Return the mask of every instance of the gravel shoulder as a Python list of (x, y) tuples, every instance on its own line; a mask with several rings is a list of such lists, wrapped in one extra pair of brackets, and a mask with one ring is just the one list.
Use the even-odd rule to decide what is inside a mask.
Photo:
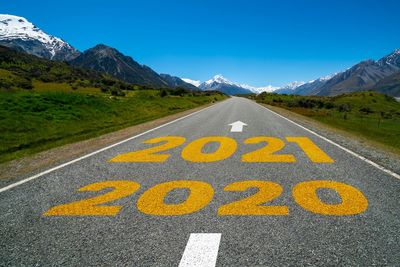
[(32, 155), (0, 164), (0, 186), (9, 184), (10, 182), (14, 182), (59, 165), (107, 146), (118, 142), (156, 127), (174, 120), (205, 108), (214, 104), (209, 104), (203, 106), (181, 112), (158, 119), (126, 128), (115, 132), (110, 133), (94, 138), (70, 144), (65, 145), (51, 149)]
[(310, 118), (301, 115), (282, 108), (277, 107), (264, 104), (260, 104), (278, 113), (311, 130), (316, 132), (325, 137), (363, 156), (368, 159), (373, 161), (397, 173), (400, 173), (400, 152), (390, 147), (353, 134), (330, 126), (319, 122)]

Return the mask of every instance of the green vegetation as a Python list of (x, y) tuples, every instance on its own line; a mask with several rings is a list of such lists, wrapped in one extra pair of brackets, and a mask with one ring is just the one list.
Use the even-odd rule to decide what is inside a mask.
[(213, 92), (209, 93), (185, 93), (180, 96), (169, 95), (160, 96), (160, 91), (156, 90), (129, 91), (125, 97), (112, 96), (105, 94), (90, 94), (58, 91), (48, 92), (21, 91), (13, 92), (0, 92), (0, 163), (57, 146), (96, 136), (129, 126), (145, 122), (171, 114), (223, 99), (224, 95)]
[(50, 148), (96, 136), (123, 128), (224, 99), (226, 96), (217, 92), (205, 92), (189, 91), (181, 88), (175, 89), (152, 90), (143, 86), (126, 83), (104, 74), (84, 69), (72, 67), (66, 63), (46, 60), (0, 46), (0, 163)]
[(120, 96), (124, 95), (123, 90), (128, 90), (149, 89), (142, 86), (129, 84), (116, 79), (108, 75), (85, 69), (73, 67), (64, 62), (52, 61), (40, 58), (24, 53), (12, 50), (6, 47), (0, 46), (0, 89), (10, 91), (21, 89), (25, 89), (30, 90), (39, 88), (41, 89), (46, 88), (49, 90), (59, 89), (58, 87), (62, 86), (64, 90), (73, 90), (89, 88), (95, 88), (109, 94)]
[(255, 100), (260, 103), (281, 107), (317, 120), (332, 126), (370, 139), (394, 148), (396, 151), (400, 151), (400, 104), (392, 97), (371, 91), (364, 91), (332, 97), (284, 95), (269, 93), (263, 93), (257, 96), (249, 95), (248, 97)]

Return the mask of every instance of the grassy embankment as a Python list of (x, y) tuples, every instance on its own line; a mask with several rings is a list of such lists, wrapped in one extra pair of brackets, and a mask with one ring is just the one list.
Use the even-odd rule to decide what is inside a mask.
[(365, 91), (341, 95), (334, 97), (301, 96), (289, 95), (282, 95), (267, 93), (263, 93), (257, 96), (247, 96), (257, 101), (257, 102), (280, 107), (314, 119), (318, 121), (363, 137), (388, 146), (398, 153), (400, 153), (400, 103), (393, 98), (382, 94), (370, 91)]
[(0, 92), (0, 163), (57, 146), (93, 137), (129, 126), (141, 123), (216, 101), (222, 100), (225, 96), (219, 94), (201, 95), (185, 94), (181, 96), (160, 96), (160, 91), (152, 90), (126, 92), (128, 96), (122, 97), (111, 96), (101, 93), (83, 93), (55, 91), (43, 92), (37, 91)]
[(67, 63), (50, 61), (15, 51), (0, 46), (0, 162), (4, 162), (54, 147), (92, 137), (196, 107), (224, 99), (226, 96), (217, 92), (190, 92), (183, 89), (174, 89), (153, 90), (142, 86), (128, 84), (107, 75), (83, 69), (71, 67)]

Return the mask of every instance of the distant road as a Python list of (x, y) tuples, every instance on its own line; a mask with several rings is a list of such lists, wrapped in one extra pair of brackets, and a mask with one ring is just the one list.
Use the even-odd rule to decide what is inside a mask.
[(99, 152), (0, 190), (0, 231), (1, 237), (0, 266), (229, 266), (345, 266), (398, 265), (400, 257), (400, 176), (320, 137), (263, 107), (247, 99), (233, 97), (220, 103)]

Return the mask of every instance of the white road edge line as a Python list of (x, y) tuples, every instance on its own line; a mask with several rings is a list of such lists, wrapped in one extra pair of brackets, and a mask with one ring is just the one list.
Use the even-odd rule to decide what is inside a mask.
[(9, 185), (2, 188), (0, 188), (0, 193), (4, 192), (15, 187), (35, 179), (59, 169), (72, 164), (81, 160), (87, 158), (104, 151), (124, 143), (144, 135), (151, 132), (184, 119), (214, 107), (219, 104), (226, 100), (214, 104), (210, 106), (184, 116), (164, 124), (151, 129), (129, 138), (118, 142), (85, 155), (70, 161), (57, 166), (37, 174)]
[(313, 134), (318, 137), (335, 146), (362, 160), (363, 161), (392, 176), (400, 180), (400, 175), (366, 158), (351, 150), (346, 148), (327, 138), (303, 126), (279, 114), (262, 105), (258, 103), (254, 102), (267, 110), (272, 113), (284, 119), (301, 128)]
[(184, 252), (180, 262), (179, 267), (215, 267), (218, 255), (219, 246), (221, 238), (221, 233), (191, 233)]

